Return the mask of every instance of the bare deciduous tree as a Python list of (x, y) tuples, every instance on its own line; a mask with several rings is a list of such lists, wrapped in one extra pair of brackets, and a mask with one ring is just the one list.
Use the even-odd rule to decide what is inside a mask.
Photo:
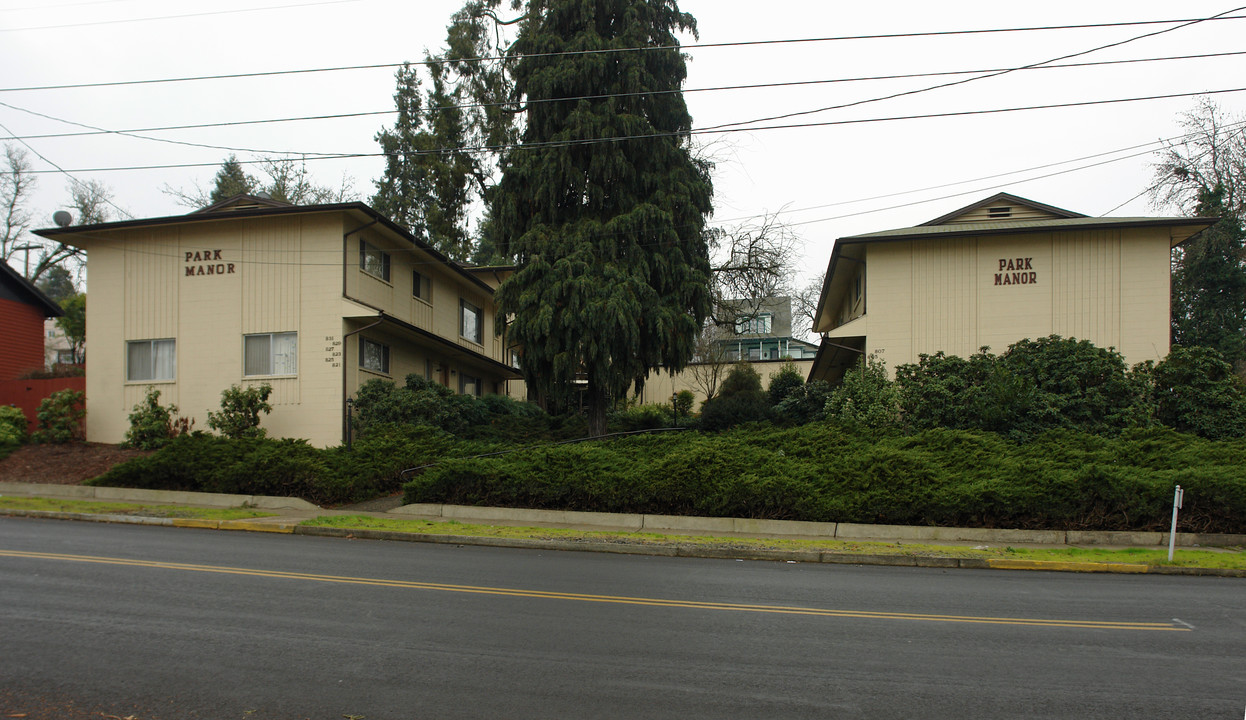
[(697, 340), (693, 361), (687, 368), (687, 372), (691, 378), (693, 386), (703, 394), (707, 400), (715, 396), (732, 363), (726, 341), (730, 336), (729, 330), (710, 320), (703, 328)]
[(3, 223), (0, 236), (0, 259), (7, 261), (15, 254), (22, 243), (22, 236), (26, 234), (31, 224), (31, 216), (25, 205), (29, 195), (33, 190), (34, 180), (30, 175), (31, 168), (25, 151), (15, 146), (6, 144), (4, 148), (4, 165), (0, 179), (0, 219)]
[(709, 242), (712, 258), (712, 291), (714, 300), (713, 323), (723, 327), (733, 327), (739, 320), (754, 317), (759, 313), (766, 299), (790, 294), (791, 283), (795, 273), (794, 260), (798, 238), (790, 227), (779, 220), (778, 213), (772, 213), (729, 229), (713, 228)]
[(814, 336), (813, 330), (816, 320), (816, 313), (825, 279), (825, 271), (802, 287), (793, 291), (791, 295), (792, 327), (792, 334), (793, 338), (808, 340)]
[(1186, 213), (1192, 212), (1198, 203), (1200, 190), (1210, 191), (1218, 186), (1224, 189), (1222, 205), (1236, 216), (1241, 217), (1246, 209), (1246, 118), (1230, 115), (1210, 98), (1202, 96), (1194, 110), (1181, 115), (1179, 123), (1186, 134), (1176, 141), (1167, 143), (1154, 167), (1154, 180), (1149, 190), (1153, 206), (1157, 208), (1174, 208)]

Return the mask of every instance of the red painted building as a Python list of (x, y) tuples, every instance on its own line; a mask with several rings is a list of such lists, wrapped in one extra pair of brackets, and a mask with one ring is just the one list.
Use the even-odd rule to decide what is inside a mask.
[(0, 354), (0, 380), (12, 380), (27, 371), (43, 368), (45, 363), (44, 348), (44, 319), (50, 317), (58, 317), (63, 314), (58, 305), (46, 296), (4, 262), (0, 262)]

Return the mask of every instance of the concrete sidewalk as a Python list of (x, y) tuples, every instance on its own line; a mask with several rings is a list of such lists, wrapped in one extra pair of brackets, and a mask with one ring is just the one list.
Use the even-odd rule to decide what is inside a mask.
[[(862, 554), (813, 550), (778, 550), (682, 543), (674, 539), (659, 541), (639, 534), (705, 536), (735, 538), (825, 540), (870, 543), (1036, 548), (1091, 547), (1106, 549), (1138, 548), (1159, 549), (1168, 546), (1167, 532), (1100, 532), (954, 528), (562, 511), (426, 504), (402, 505), (400, 497), (383, 498), (329, 511), (295, 498), (21, 483), (0, 483), (0, 496), (33, 497), (220, 508), (248, 507), (274, 514), (268, 517), (244, 520), (213, 520), (0, 509), (0, 514), (111, 522), (410, 541), (678, 556), (941, 567), (1060, 570), (1064, 571), (1193, 574), (1246, 577), (1246, 571), (1111, 563), (939, 557), (926, 554)], [(348, 515), (494, 526), (550, 528), (638, 535), (635, 542), (482, 537), (470, 535), (435, 535), (391, 531), (302, 526), (301, 522), (318, 517)], [(1176, 543), (1183, 548), (1240, 548), (1246, 545), (1246, 535), (1179, 534)]]

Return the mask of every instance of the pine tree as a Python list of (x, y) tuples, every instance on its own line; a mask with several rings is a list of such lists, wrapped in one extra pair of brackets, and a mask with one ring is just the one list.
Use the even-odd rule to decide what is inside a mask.
[(422, 239), (427, 236), (424, 220), (424, 210), (431, 197), (430, 182), (427, 169), (417, 159), (416, 153), (425, 145), (421, 128), (423, 120), (421, 84), (417, 70), (405, 63), (396, 73), (397, 86), (394, 99), (398, 114), (393, 128), (380, 131), (375, 137), (385, 157), (386, 166), (383, 174), (375, 183), (377, 190), (370, 202), (373, 207)]
[(1239, 363), (1246, 358), (1246, 270), (1243, 264), (1243, 241), (1246, 237), (1241, 220), (1224, 205), (1225, 187), (1218, 183), (1213, 189), (1202, 188), (1199, 192), (1194, 215), (1200, 217), (1221, 217), (1220, 221), (1180, 248), (1174, 263), (1172, 281), (1172, 340), (1175, 345), (1186, 347), (1204, 346), (1216, 349), (1231, 363)]
[(257, 185), (255, 179), (246, 174), (235, 155), (230, 155), (223, 163), (215, 177), (213, 189), (209, 197), (209, 204), (215, 204), (235, 195), (251, 193)]
[(397, 87), (394, 97), (398, 115), (393, 128), (382, 130), (375, 138), (386, 158), (386, 169), (376, 184), (377, 191), (370, 202), (374, 207), (452, 259), (465, 260), (471, 252), (472, 242), (467, 230), (467, 211), (472, 199), (469, 189), (472, 167), (470, 156), (464, 149), (464, 118), (454, 91), (448, 88), (443, 65), (431, 62), (432, 90), (423, 94), (418, 71), (407, 63), (397, 71)]
[[(522, 346), (522, 369), (528, 383), (551, 402), (570, 402), (582, 377), (591, 435), (603, 433), (608, 406), (655, 370), (680, 371), (692, 357), (697, 332), (711, 308), (705, 221), (711, 211), (712, 189), (707, 167), (693, 158), (688, 144), (691, 119), (680, 91), (687, 72), (675, 32), (695, 30), (695, 20), (670, 0), (531, 0), (511, 54), (516, 92), (526, 105), (526, 121), (521, 144), (503, 156), (501, 181), (490, 199), (502, 254), (515, 259), (517, 271), (500, 286), (496, 296), (501, 316), (510, 316), (509, 338)], [(656, 49), (608, 52), (628, 48)]]

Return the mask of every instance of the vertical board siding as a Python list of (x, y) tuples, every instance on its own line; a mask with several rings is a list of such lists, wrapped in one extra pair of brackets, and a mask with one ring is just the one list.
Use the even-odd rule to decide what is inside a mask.
[(912, 276), (914, 280), (912, 302), (912, 327), (913, 355), (941, 350), (949, 354), (967, 356), (977, 350), (976, 308), (978, 291), (976, 273), (977, 243), (970, 238), (914, 242), (912, 249)]
[(1055, 284), (1053, 299), (1053, 333), (1063, 336), (1089, 340), (1104, 348), (1121, 346), (1121, 235), (1119, 230), (1058, 233), (1053, 240), (1053, 277)]
[[(302, 249), (302, 220), (298, 218), (275, 218), (248, 221), (240, 227), (242, 286), (242, 334), (289, 332), (298, 332), (298, 371), (300, 378), (316, 357), (310, 352), (318, 338), (311, 337), (301, 328), (301, 267), (304, 260)], [(300, 403), (300, 384), (297, 378), (276, 378), (245, 381), (249, 386), (267, 383), (274, 389), (269, 401), (272, 405), (291, 405)]]
[[(122, 246), (124, 260), (123, 285), (123, 341), (115, 351), (121, 353), (121, 383), (125, 382), (125, 368), (126, 340), (177, 338), (179, 333), (179, 274), (182, 270), (179, 241), (179, 230), (175, 228), (153, 228), (139, 232)], [(122, 395), (122, 408), (127, 411), (144, 399), (148, 385), (124, 384)], [(178, 382), (153, 384), (161, 393), (160, 402), (164, 405), (180, 403)], [(184, 362), (182, 342), (177, 342), (175, 378), (180, 378)]]

